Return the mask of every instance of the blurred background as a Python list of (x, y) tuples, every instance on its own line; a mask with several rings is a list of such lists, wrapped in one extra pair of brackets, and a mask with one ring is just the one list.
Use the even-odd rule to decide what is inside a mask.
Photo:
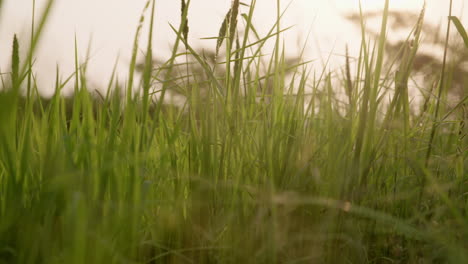
[[(117, 71), (120, 80), (125, 80), (131, 55), (133, 38), (146, 0), (56, 0), (52, 15), (48, 22), (46, 31), (36, 56), (35, 68), (40, 91), (46, 96), (52, 94), (56, 68), (58, 64), (64, 77), (74, 72), (74, 40), (76, 35), (80, 56), (83, 61), (89, 47), (90, 57), (88, 68), (88, 76), (91, 86), (97, 88), (106, 86), (116, 62), (118, 62)], [(282, 28), (294, 26), (283, 34), (287, 55), (293, 57), (298, 55), (305, 45), (304, 60), (313, 60), (312, 67), (321, 73), (327, 60), (329, 70), (337, 69), (345, 64), (345, 48), (348, 44), (350, 56), (357, 56), (362, 36), (355, 16), (359, 13), (359, 0), (280, 0), (282, 10), (287, 9), (282, 22)], [(217, 36), (222, 22), (231, 4), (231, 0), (192, 0), (189, 12), (190, 44), (199, 49), (214, 50), (216, 45), (215, 40), (201, 39)], [(26, 50), (31, 24), (32, 0), (5, 0), (0, 19), (0, 72), (8, 72), (13, 34), (17, 33), (20, 39), (20, 46)], [(442, 57), (441, 33), (445, 31), (449, 5), (449, 1), (435, 0), (427, 0), (424, 39), (426, 44), (421, 47), (421, 53), (434, 63)], [(154, 54), (157, 59), (165, 60), (170, 54), (175, 35), (170, 28), (169, 23), (177, 27), (180, 22), (180, 1), (170, 0), (156, 1), (156, 14)], [(390, 0), (391, 17), (390, 22), (389, 47), (395, 47), (409, 35), (424, 4), (424, 0)], [(276, 0), (257, 0), (254, 24), (261, 35), (265, 35), (275, 22), (276, 12)], [(369, 36), (378, 33), (380, 26), (380, 12), (384, 5), (384, 0), (361, 0), (362, 8), (368, 19), (367, 24)], [(464, 0), (454, 0), (454, 15), (461, 17), (463, 23), (468, 23)], [(37, 0), (36, 5), (38, 15), (45, 1)], [(147, 28), (142, 33), (141, 43), (144, 50)], [(242, 12), (247, 12), (245, 5)]]

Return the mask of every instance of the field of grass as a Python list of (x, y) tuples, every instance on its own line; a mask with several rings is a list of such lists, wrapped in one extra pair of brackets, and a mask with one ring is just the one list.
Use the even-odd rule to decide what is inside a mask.
[[(76, 59), (76, 72), (69, 78), (57, 78), (54, 97), (40, 99), (34, 79), (34, 53), (48, 16), (49, 7), (33, 22), (31, 43), (19, 43), (14, 39), (11, 72), (3, 75), (0, 93), (0, 263), (372, 263), (468, 263), (468, 151), (466, 93), (458, 101), (448, 103), (452, 77), (450, 63), (446, 56), (433, 89), (423, 86), (427, 99), (419, 106), (414, 106), (408, 95), (408, 84), (420, 40), (424, 11), (397, 59), (385, 57), (388, 11), (388, 0), (383, 14), (380, 38), (374, 41), (363, 35), (361, 52), (356, 65), (347, 63), (343, 75), (313, 68), (307, 63), (289, 64), (284, 56), (281, 35), (281, 11), (276, 14), (278, 21), (267, 36), (258, 36), (251, 20), (255, 13), (255, 0), (250, 2), (250, 13), (238, 14), (239, 1), (235, 0), (220, 31), (217, 48), (221, 50), (216, 67), (188, 44), (190, 1), (182, 1), (182, 23), (173, 27), (178, 36), (172, 57), (160, 68), (153, 64), (152, 34), (147, 43), (139, 43), (140, 27), (153, 28), (154, 1), (149, 0), (135, 37), (135, 47), (127, 81), (123, 84), (111, 77), (108, 94), (95, 94), (87, 90), (86, 63)], [(182, 107), (163, 103), (175, 86), (186, 99)], [(451, 32), (468, 42), (462, 26), (454, 16), (450, 18)], [(141, 68), (142, 80), (137, 82), (137, 52), (145, 50), (146, 58)], [(71, 99), (60, 96), (61, 88), (74, 84), (75, 92)], [(274, 53), (266, 56), (262, 50), (266, 41), (276, 42)], [(184, 65), (185, 74), (178, 74), (180, 60), (193, 61)], [(23, 56), (17, 51), (20, 45), (29, 46), (29, 53)], [(245, 24), (245, 31), (237, 33), (237, 24)]]

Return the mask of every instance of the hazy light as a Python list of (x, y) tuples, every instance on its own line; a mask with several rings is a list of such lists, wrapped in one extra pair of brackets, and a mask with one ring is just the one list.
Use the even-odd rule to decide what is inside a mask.
[[(98, 85), (105, 85), (104, 80), (108, 79), (118, 54), (121, 60), (117, 71), (123, 80), (130, 57), (133, 37), (142, 8), (146, 1), (126, 0), (58, 0), (48, 27), (48, 31), (43, 40), (41, 49), (37, 56), (36, 70), (40, 82), (44, 82), (46, 86), (53, 82), (56, 64), (59, 64), (64, 76), (73, 72), (74, 41), (75, 33), (78, 40), (80, 52), (83, 56), (91, 38), (92, 40), (92, 60), (89, 67), (89, 78)], [(325, 58), (332, 53), (336, 54), (337, 64), (342, 63), (341, 58), (346, 43), (354, 53), (359, 49), (360, 31), (342, 16), (359, 10), (359, 0), (292, 0), (282, 0), (281, 4), (283, 9), (291, 3), (282, 23), (283, 27), (295, 25), (293, 29), (284, 34), (288, 52), (296, 54), (298, 42), (302, 46), (306, 35), (310, 31), (312, 36), (307, 45), (307, 56), (312, 59)], [(197, 47), (214, 47), (214, 41), (202, 40), (200, 38), (216, 36), (223, 18), (229, 7), (231, 0), (193, 0), (189, 13), (191, 43)], [(0, 26), (0, 64), (3, 73), (8, 64), (13, 32), (19, 32), (27, 40), (30, 21), (31, 0), (6, 0)], [(157, 1), (155, 55), (163, 58), (168, 56), (170, 46), (175, 36), (168, 24), (178, 25), (180, 18), (180, 2), (173, 0), (168, 1)], [(261, 33), (265, 33), (275, 23), (276, 1), (268, 0), (257, 0), (258, 4), (255, 14), (255, 24)], [(447, 15), (449, 1), (435, 0), (427, 0), (427, 22), (432, 23), (440, 23)], [(390, 0), (390, 10), (410, 11), (417, 14), (423, 6), (424, 0)], [(381, 10), (384, 5), (384, 0), (361, 0), (364, 11)], [(454, 0), (456, 15), (463, 15), (463, 0)], [(381, 25), (377, 22), (368, 26), (377, 28)], [(145, 40), (145, 34), (142, 34), (142, 44)], [(37, 1), (40, 5), (44, 1)]]

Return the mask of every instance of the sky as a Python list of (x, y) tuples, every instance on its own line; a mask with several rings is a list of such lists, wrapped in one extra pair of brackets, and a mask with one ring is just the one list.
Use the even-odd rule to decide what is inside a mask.
[[(35, 67), (42, 93), (49, 94), (53, 91), (47, 88), (54, 82), (56, 65), (60, 66), (64, 78), (74, 72), (74, 40), (76, 36), (81, 57), (85, 55), (87, 48), (91, 42), (91, 58), (88, 69), (89, 80), (96, 86), (105, 86), (111, 74), (117, 58), (119, 58), (117, 71), (121, 79), (125, 79), (131, 54), (133, 38), (146, 0), (57, 0), (51, 18), (37, 54)], [(294, 55), (306, 44), (306, 59), (315, 59), (317, 68), (331, 55), (331, 60), (338, 64), (342, 63), (342, 56), (345, 46), (349, 45), (352, 55), (359, 51), (360, 39), (359, 30), (344, 17), (348, 14), (359, 11), (359, 0), (280, 0), (282, 10), (288, 8), (282, 23), (283, 27), (294, 26), (283, 35), (289, 55)], [(214, 48), (215, 44), (213, 40), (203, 40), (203, 38), (216, 36), (225, 14), (229, 8), (232, 0), (192, 0), (189, 12), (190, 34), (190, 43), (197, 47)], [(0, 72), (7, 72), (11, 51), (11, 41), (15, 32), (26, 42), (31, 22), (32, 0), (4, 0), (4, 6), (0, 18)], [(154, 54), (163, 59), (168, 57), (171, 44), (175, 37), (168, 24), (178, 25), (180, 21), (180, 1), (172, 0), (156, 0), (156, 14)], [(262, 35), (275, 23), (276, 0), (257, 0), (254, 23)], [(449, 0), (426, 0), (427, 4), (426, 15), (426, 22), (437, 24), (446, 21)], [(424, 0), (390, 0), (390, 10), (413, 11), (416, 17), (423, 5)], [(364, 11), (379, 11), (384, 5), (384, 0), (360, 0)], [(462, 17), (462, 21), (468, 26), (467, 13), (462, 0), (454, 0), (454, 15)], [(369, 21), (369, 27), (377, 30), (380, 26), (379, 21)], [(36, 0), (39, 9), (47, 0)], [(145, 43), (145, 31), (142, 36), (142, 43)], [(311, 37), (304, 43), (309, 32)]]

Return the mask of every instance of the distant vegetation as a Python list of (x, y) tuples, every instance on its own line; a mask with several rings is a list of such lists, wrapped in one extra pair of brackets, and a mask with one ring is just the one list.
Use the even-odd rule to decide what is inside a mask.
[[(461, 77), (455, 66), (458, 59), (447, 56), (453, 45), (448, 38), (441, 39), (446, 53), (432, 68), (432, 85), (424, 84), (425, 100), (415, 112), (408, 91), (410, 80), (418, 71), (418, 51), (424, 26), (424, 9), (420, 14), (407, 41), (398, 44), (399, 52), (386, 41), (392, 15), (388, 9), (388, 0), (380, 17), (383, 26), (373, 39), (364, 26), (360, 55), (353, 64), (347, 59), (342, 73), (313, 70), (305, 61), (285, 58), (281, 35), (280, 12), (276, 14), (277, 22), (266, 36), (258, 36), (253, 23), (256, 1), (245, 3), (234, 0), (219, 33), (214, 54), (195, 50), (188, 41), (190, 1), (181, 0), (181, 24), (172, 26), (177, 37), (171, 58), (164, 62), (154, 62), (152, 48), (155, 0), (148, 0), (136, 33), (128, 81), (122, 85), (115, 76), (109, 80), (108, 94), (92, 94), (87, 88), (86, 63), (78, 60), (80, 51), (75, 51), (75, 73), (63, 80), (58, 67), (54, 97), (48, 100), (39, 99), (34, 73), (34, 51), (54, 0), (47, 0), (47, 7), (32, 27), (32, 43), (13, 42), (11, 72), (3, 74), (0, 92), (0, 263), (384, 263), (468, 263), (468, 152), (466, 94), (464, 90), (454, 103), (448, 99), (454, 81)], [(468, 36), (457, 18), (450, 16), (451, 31), (468, 44)], [(180, 105), (164, 104), (170, 92), (184, 97)], [(61, 89), (70, 84), (75, 86), (73, 98), (61, 97)], [(275, 43), (274, 53), (264, 57), (264, 44), (267, 40)], [(139, 43), (142, 27), (150, 27), (148, 43)], [(21, 57), (18, 50), (22, 45), (30, 47), (27, 57)], [(140, 49), (145, 51), (144, 63), (136, 61)], [(249, 5), (249, 13), (239, 13), (240, 4)], [(134, 76), (139, 73), (143, 76), (140, 83)], [(364, 16), (355, 18), (362, 26)], [(242, 33), (237, 25), (246, 24)], [(339, 90), (345, 91), (345, 97), (338, 95)]]
[[(413, 75), (420, 76), (424, 76), (424, 87), (418, 87), (421, 92), (427, 97), (432, 91), (433, 87), (437, 85), (443, 61), (443, 57), (436, 55), (446, 48), (446, 42), (444, 36), (445, 32), (440, 31), (446, 25), (441, 23), (436, 25), (424, 22), (421, 29), (423, 37), (423, 45), (428, 47), (424, 52), (419, 51), (415, 56), (413, 64)], [(452, 75), (452, 84), (448, 86), (449, 92), (461, 98), (466, 95), (468, 80), (468, 52), (457, 32), (452, 32), (451, 41), (447, 46), (448, 55), (450, 58), (449, 70)], [(409, 35), (413, 31), (418, 19), (418, 14), (413, 12), (393, 11), (389, 13), (389, 22), (388, 27), (391, 32), (408, 32)], [(387, 41), (386, 46), (387, 57), (391, 60), (401, 58), (401, 54), (408, 42), (408, 38), (395, 42)], [(346, 18), (359, 27), (361, 19), (360, 14), (350, 14)], [(365, 12), (363, 15), (368, 19), (378, 20), (382, 14), (378, 12)], [(368, 29), (365, 31), (371, 36), (378, 37), (379, 33)]]

